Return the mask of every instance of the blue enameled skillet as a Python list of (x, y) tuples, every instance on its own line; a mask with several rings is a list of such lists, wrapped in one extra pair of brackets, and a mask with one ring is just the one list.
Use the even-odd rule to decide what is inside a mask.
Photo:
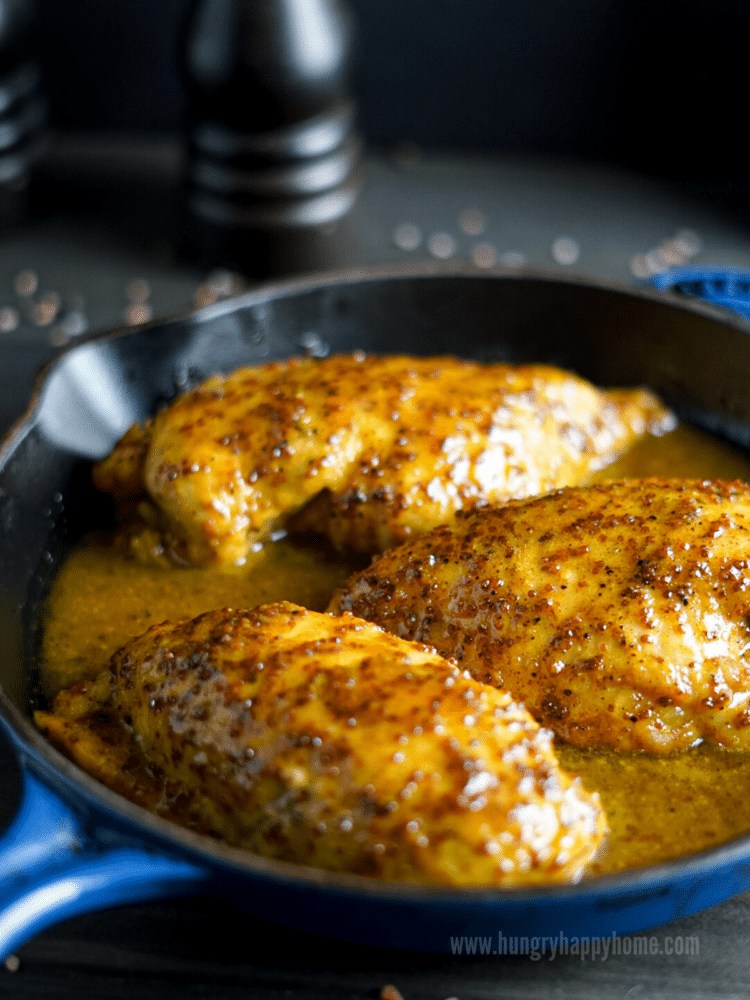
[(351, 272), (277, 283), (178, 320), (93, 336), (64, 353), (41, 374), (28, 411), (9, 434), (0, 451), (0, 720), (18, 756), (24, 784), (19, 812), (0, 842), (0, 953), (6, 954), (48, 924), (88, 910), (182, 893), (210, 892), (281, 923), (368, 944), (448, 952), (451, 937), (508, 935), (602, 937), (642, 930), (709, 906), (750, 887), (750, 835), (682, 860), (569, 886), (520, 891), (431, 889), (384, 883), (268, 861), (178, 829), (102, 787), (50, 747), (29, 721), (36, 697), (34, 663), (40, 601), (69, 543), (95, 523), (104, 502), (89, 486), (90, 461), (103, 455), (129, 425), (207, 374), (304, 351), (320, 354), (361, 348), (369, 352), (450, 353), (487, 360), (542, 360), (568, 367), (602, 385), (648, 384), (660, 393), (679, 415), (746, 447), (750, 441), (750, 330), (745, 321), (706, 304), (683, 301), (666, 292), (518, 272), (489, 272), (438, 264)]

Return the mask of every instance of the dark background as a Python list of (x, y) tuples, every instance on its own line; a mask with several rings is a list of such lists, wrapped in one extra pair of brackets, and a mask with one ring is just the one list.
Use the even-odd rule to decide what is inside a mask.
[[(372, 148), (387, 148), (406, 139), (436, 149), (496, 153), (526, 152), (593, 159), (665, 177), (730, 181), (742, 185), (746, 177), (748, 45), (750, 6), (736, 0), (711, 6), (694, 0), (660, 6), (640, 0), (539, 0), (513, 4), (496, 0), (348, 0), (358, 28), (353, 88), (359, 104), (361, 131)], [(187, 0), (38, 0), (39, 25), (34, 37), (47, 80), (53, 124), (62, 129), (114, 129), (144, 132), (177, 132), (185, 111), (178, 67), (179, 37)]]

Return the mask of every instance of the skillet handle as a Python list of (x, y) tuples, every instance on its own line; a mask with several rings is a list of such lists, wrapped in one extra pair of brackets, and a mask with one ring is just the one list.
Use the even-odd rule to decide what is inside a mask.
[(699, 298), (737, 313), (746, 319), (750, 319), (750, 272), (740, 269), (700, 265), (690, 267), (674, 268), (648, 279), (646, 283), (660, 289), (677, 292), (689, 297)]
[(84, 830), (82, 817), (74, 811), (36, 776), (22, 766), (23, 790), (19, 809), (13, 821), (0, 840), (0, 960), (41, 930), (59, 921), (98, 909), (197, 892), (207, 885), (209, 878), (207, 870), (186, 860), (170, 857), (119, 841), (105, 846), (89, 837)]

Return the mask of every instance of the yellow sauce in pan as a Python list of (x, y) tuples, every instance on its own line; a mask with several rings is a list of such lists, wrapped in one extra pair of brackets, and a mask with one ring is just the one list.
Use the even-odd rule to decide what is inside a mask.
[[(318, 548), (298, 546), (286, 539), (267, 546), (252, 565), (229, 572), (136, 563), (118, 538), (90, 538), (72, 553), (58, 575), (48, 599), (44, 619), (41, 661), (43, 689), (48, 696), (82, 677), (98, 675), (115, 649), (156, 622), (194, 616), (204, 611), (225, 606), (240, 608), (283, 599), (323, 611), (333, 591), (353, 569), (351, 562)], [(560, 745), (558, 752), (562, 766), (581, 776), (586, 787), (600, 791), (611, 829), (608, 849), (596, 865), (596, 871), (615, 871), (680, 856), (720, 843), (750, 830), (750, 755), (699, 747), (670, 758), (582, 751)], [(648, 438), (597, 478), (606, 479), (659, 475), (692, 478), (750, 479), (750, 459), (716, 440), (684, 425), (661, 439)]]

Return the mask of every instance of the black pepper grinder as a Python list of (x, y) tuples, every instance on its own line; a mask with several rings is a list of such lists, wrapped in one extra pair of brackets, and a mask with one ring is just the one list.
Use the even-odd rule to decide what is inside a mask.
[(47, 122), (47, 103), (42, 90), (41, 74), (32, 52), (33, 31), (36, 13), (35, 6), (31, 0), (0, 0), (0, 228), (6, 228), (22, 222), (28, 207), (28, 193), (31, 170), (46, 149), (48, 137)]
[(354, 105), (348, 91), (352, 34), (350, 16), (340, 0), (192, 0), (183, 49), (189, 113), (186, 171), (186, 202), (194, 224), (190, 228), (193, 254), (217, 264), (237, 265), (254, 277), (311, 270), (343, 263), (356, 241), (353, 211), (360, 183), (360, 143), (354, 128)]

